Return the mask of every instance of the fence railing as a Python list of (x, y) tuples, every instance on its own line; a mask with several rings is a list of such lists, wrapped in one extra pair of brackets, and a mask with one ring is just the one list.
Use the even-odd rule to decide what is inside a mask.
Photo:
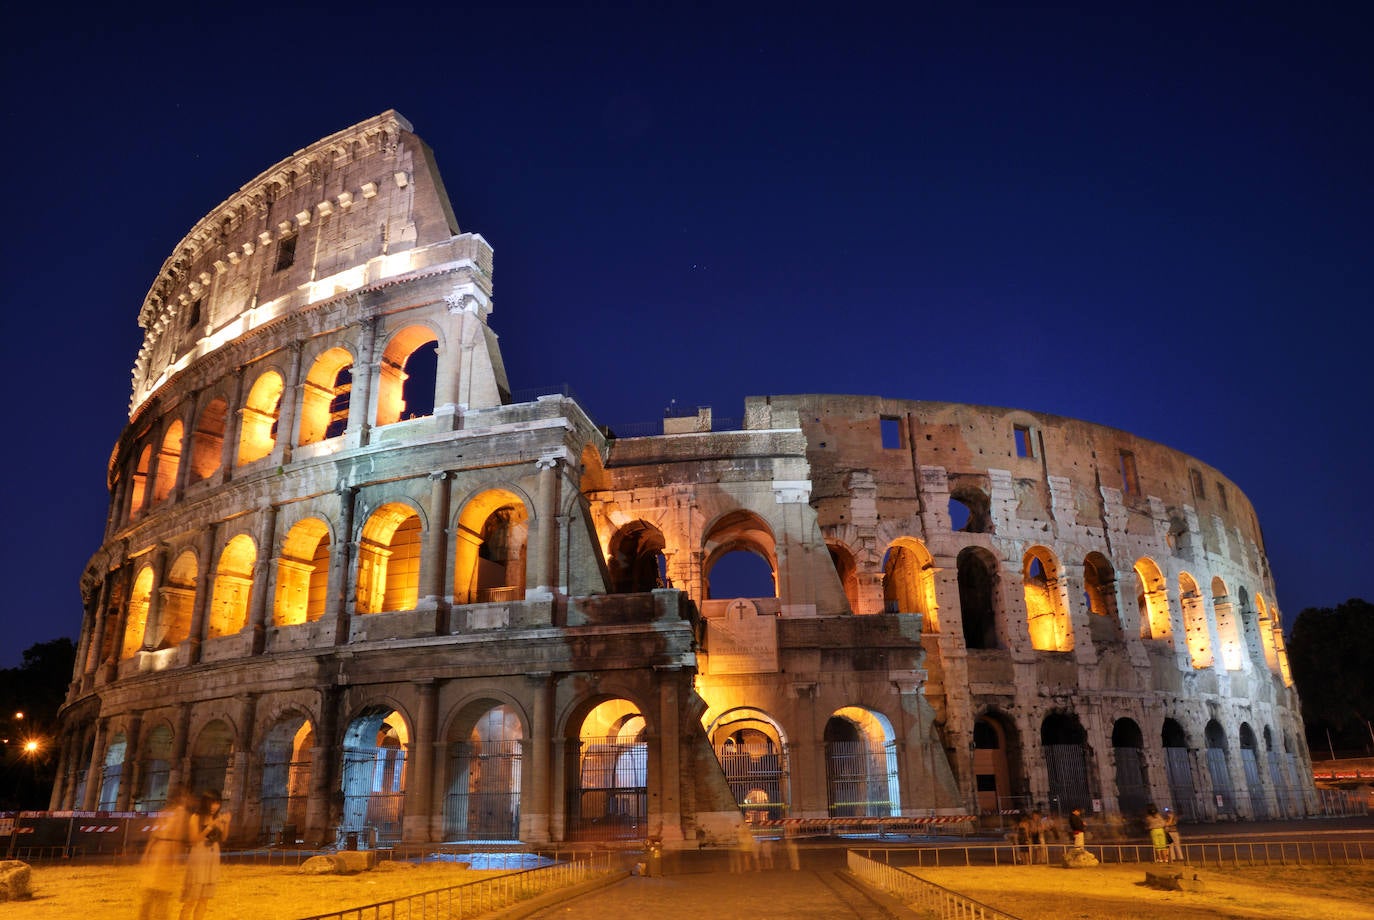
[[(1182, 848), (1186, 865), (1200, 867), (1284, 866), (1374, 864), (1374, 842), (1362, 841), (1304, 839), (1183, 843)], [(850, 850), (874, 861), (897, 868), (943, 868), (1024, 864), (1028, 862), (1057, 864), (1071, 847), (1066, 844), (1031, 845), (996, 844), (986, 845), (896, 848), (855, 848)], [(1151, 845), (1142, 843), (1109, 843), (1084, 846), (1103, 864), (1153, 863), (1155, 854)]]
[(911, 904), (941, 920), (1019, 920), (1014, 915), (1003, 912), (956, 892), (920, 878), (903, 869), (879, 862), (854, 850), (849, 850), (847, 855), (848, 869), (865, 884), (888, 892), (906, 903)]
[(588, 852), (574, 860), (540, 868), (516, 872), (357, 907), (309, 916), (300, 920), (446, 920), (459, 920), (484, 914), (549, 891), (582, 883), (613, 872), (613, 854), (609, 852), (593, 853)]

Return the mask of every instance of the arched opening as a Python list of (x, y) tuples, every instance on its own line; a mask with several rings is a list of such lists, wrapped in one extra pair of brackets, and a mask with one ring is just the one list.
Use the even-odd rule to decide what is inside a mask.
[(427, 327), (413, 326), (398, 331), (390, 340), (384, 352), (380, 368), (376, 424), (380, 426), (410, 418), (432, 415), (435, 403), (435, 394), (437, 359), (437, 335)]
[(160, 590), (160, 633), (155, 648), (165, 648), (174, 647), (189, 638), (194, 608), (198, 567), (194, 553), (188, 550), (178, 556), (169, 573), (166, 582)]
[(786, 738), (777, 722), (763, 712), (748, 707), (725, 712), (707, 728), (707, 733), (735, 800), (748, 822), (752, 823), (787, 817), (790, 801), (789, 774)]
[(646, 831), (648, 744), (646, 738), (646, 721), (636, 705), (626, 699), (609, 699), (596, 706), (581, 720), (569, 745), (570, 767), (568, 815), (570, 837), (574, 839), (641, 839)]
[(139, 453), (134, 472), (130, 480), (130, 493), (129, 520), (137, 520), (143, 513), (147, 490), (147, 479), (151, 463), (152, 449), (150, 445), (145, 445)]
[(182, 451), (183, 427), (181, 420), (176, 420), (168, 428), (163, 439), (156, 466), (153, 500), (154, 505), (163, 502), (173, 493), (176, 485)]
[(1195, 790), (1192, 761), (1189, 755), (1187, 736), (1181, 725), (1175, 719), (1169, 718), (1164, 721), (1161, 737), (1165, 757), (1166, 775), (1174, 810), (1180, 820), (1198, 821), (1203, 815)]
[(341, 830), (344, 834), (355, 833), (365, 842), (393, 842), (401, 839), (409, 730), (400, 713), (384, 706), (368, 707), (350, 723), (344, 738), (341, 784), (343, 799)]
[(1014, 723), (1000, 713), (990, 711), (974, 722), (974, 745), (973, 768), (978, 807), (982, 814), (998, 815), (1014, 807), (1030, 807), (1018, 793), (1012, 777), (1020, 777), (1020, 747)]
[(852, 554), (846, 546), (836, 543), (828, 543), (827, 546), (830, 557), (839, 579), (851, 613), (860, 613), (857, 566)]
[(777, 576), (775, 542), (772, 532), (764, 521), (752, 513), (740, 510), (723, 515), (708, 531), (703, 542), (704, 555), (703, 574), (705, 597), (710, 599), (769, 598), (777, 597)]
[(892, 613), (918, 613), (924, 616), (923, 631), (934, 633), (940, 631), (935, 596), (935, 570), (933, 557), (920, 541), (904, 537), (895, 541), (884, 556), (883, 571), (884, 611)]
[(1239, 737), (1242, 765), (1246, 780), (1246, 796), (1249, 802), (1252, 820), (1267, 820), (1272, 818), (1261, 780), (1256, 739), (1255, 733), (1248, 722), (1242, 722), (1239, 731)]
[(132, 805), (134, 811), (147, 814), (159, 812), (165, 807), (169, 790), (170, 768), (173, 752), (171, 727), (161, 723), (147, 733), (141, 745), (140, 785)]
[(952, 532), (977, 533), (993, 533), (989, 496), (980, 489), (972, 486), (961, 486), (951, 490), (948, 508)]
[(419, 573), (422, 539), (421, 521), (415, 510), (405, 504), (394, 502), (383, 505), (371, 514), (362, 530), (358, 550), (357, 600), (356, 609), (361, 614), (414, 609), (418, 605)]
[(665, 587), (667, 583), (664, 536), (659, 529), (638, 519), (620, 528), (610, 539), (608, 565), (612, 593), (637, 593)]
[(1023, 558), (1022, 573), (1028, 632), (1033, 649), (1047, 651), (1071, 651), (1073, 647), (1072, 629), (1060, 582), (1059, 566), (1055, 557), (1045, 547), (1037, 546), (1029, 550)]
[(227, 408), (227, 402), (221, 398), (215, 398), (200, 412), (192, 438), (191, 451), (191, 471), (192, 481), (201, 481), (208, 478), (216, 472), (222, 464)]
[(502, 489), (484, 491), (469, 501), (459, 517), (455, 543), (454, 602), (461, 604), (524, 600), (526, 586), (526, 564), (529, 518), (525, 503), (513, 493)]
[(151, 566), (145, 565), (140, 569), (132, 587), (128, 607), (128, 612), (120, 657), (123, 659), (132, 658), (144, 645), (153, 584), (153, 571)]
[(256, 557), (256, 546), (249, 536), (241, 534), (232, 538), (222, 551), (214, 583), (208, 627), (209, 637), (234, 635), (246, 625)]
[(1115, 764), (1115, 775), (1119, 808), (1123, 814), (1141, 814), (1151, 801), (1147, 769), (1143, 752), (1143, 735), (1137, 723), (1128, 717), (1116, 721), (1113, 727), (1112, 741)]
[(996, 604), (997, 590), (997, 562), (987, 551), (977, 548), (964, 548), (957, 557), (957, 573), (963, 634), (966, 647), (970, 649), (994, 649), (999, 647)]
[(1089, 782), (1089, 754), (1086, 744), (1086, 733), (1077, 716), (1070, 712), (1056, 711), (1048, 714), (1041, 724), (1041, 744), (1047, 768), (1051, 811), (1067, 812), (1076, 806), (1089, 813), (1093, 797)]
[(1235, 610), (1230, 600), (1226, 583), (1219, 576), (1212, 579), (1212, 599), (1216, 620), (1223, 666), (1229, 671), (1241, 669), (1243, 656), (1241, 633)]
[(1136, 596), (1141, 639), (1170, 642), (1172, 634), (1166, 583), (1160, 570), (1155, 562), (1147, 557), (1142, 557), (1134, 566), (1136, 577)]
[(210, 722), (202, 729), (191, 751), (191, 766), (187, 790), (196, 795), (209, 791), (223, 794), (228, 786), (228, 776), (233, 748), (233, 733), (229, 725), (222, 720), (217, 719)]
[(285, 846), (292, 846), (297, 842), (306, 826), (308, 797), (313, 765), (313, 749), (315, 742), (313, 727), (308, 719), (298, 714), (291, 714), (276, 722), (266, 734), (261, 743), (262, 770), (260, 831), (266, 839), (278, 841)]
[(1115, 623), (1119, 622), (1118, 617), (1115, 572), (1110, 560), (1101, 553), (1091, 552), (1084, 558), (1084, 597), (1085, 605), (1091, 615), (1108, 619)]
[(1214, 660), (1211, 645), (1211, 639), (1205, 604), (1198, 586), (1192, 576), (1186, 572), (1179, 575), (1179, 592), (1186, 640), (1192, 665), (1196, 669), (1203, 669), (1213, 666)]
[(333, 347), (321, 354), (314, 362), (303, 384), (298, 444), (304, 445), (339, 436), (347, 430), (351, 398), (353, 358), (348, 351), (340, 347)]
[(824, 730), (828, 814), (832, 817), (885, 817), (899, 814), (901, 805), (895, 737), (889, 721), (881, 714), (861, 707), (849, 706), (838, 710), (827, 720)]
[(124, 767), (127, 750), (127, 738), (123, 732), (117, 732), (107, 746), (102, 764), (97, 809), (101, 811), (117, 811), (118, 798)]
[(1255, 603), (1257, 614), (1257, 626), (1264, 657), (1264, 663), (1272, 673), (1279, 673), (1277, 646), (1275, 639), (1275, 623), (1271, 619), (1268, 607), (1262, 594), (1256, 593), (1255, 598)]
[(1229, 769), (1226, 733), (1221, 725), (1214, 719), (1208, 722), (1205, 729), (1205, 739), (1207, 747), (1207, 761), (1217, 815), (1236, 817), (1238, 809)]
[(275, 447), (280, 403), (284, 387), (282, 377), (275, 371), (267, 371), (257, 378), (241, 411), (241, 428), (237, 463), (241, 465), (261, 459), (269, 455)]
[(294, 524), (283, 541), (282, 553), (277, 562), (276, 594), (273, 621), (275, 626), (289, 626), (318, 621), (323, 617), (327, 601), (330, 560), (330, 542), (327, 524), (317, 518), (308, 518)]
[(521, 776), (524, 729), (518, 713), (511, 705), (485, 702), (467, 708), (488, 707), (474, 716), (464, 713), (450, 731), (448, 742), (447, 790), (444, 807), (444, 839), (451, 840), (509, 841), (520, 839)]

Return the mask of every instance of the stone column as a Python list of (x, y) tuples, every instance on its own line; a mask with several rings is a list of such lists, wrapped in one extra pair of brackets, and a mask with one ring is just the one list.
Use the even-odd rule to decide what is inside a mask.
[(244, 367), (237, 367), (233, 373), (233, 384), (231, 396), (232, 403), (226, 407), (224, 440), (222, 446), (220, 467), (217, 473), (217, 484), (223, 485), (233, 478), (233, 471), (237, 462), (238, 450), (242, 429), (242, 423)]
[(296, 421), (301, 403), (304, 389), (301, 378), (301, 366), (302, 346), (300, 342), (292, 342), (287, 346), (288, 358), (287, 378), (284, 382), (283, 394), (278, 409), (277, 437), (274, 446), (274, 452), (277, 465), (283, 465), (291, 461), (293, 446), (296, 440)]
[(141, 715), (135, 712), (130, 719), (126, 733), (125, 766), (121, 773), (121, 782), (116, 801), (116, 811), (126, 812), (131, 810), (131, 802), (141, 782), (142, 760), (140, 756), (141, 742)]
[(84, 811), (95, 811), (99, 802), (99, 795), (103, 780), (103, 769), (105, 756), (106, 738), (108, 730), (108, 717), (101, 717), (96, 721), (90, 762), (87, 769), (87, 777), (84, 797), (78, 808)]
[(555, 766), (551, 761), (552, 750), (551, 739), (554, 727), (551, 723), (554, 686), (551, 672), (541, 671), (527, 674), (532, 686), (532, 721), (522, 747), (525, 754), (522, 781), (520, 835), (522, 840), (531, 843), (550, 843), (550, 814), (552, 810), (552, 794), (555, 784)]
[(526, 584), (534, 586), (526, 592), (526, 599), (551, 598), (557, 594), (559, 585), (557, 524), (559, 517), (560, 487), (560, 460), (565, 459), (565, 451), (560, 449), (554, 452), (542, 455), (537, 462), (539, 473), (537, 507), (538, 518), (536, 531), (529, 557)]
[(431, 807), (434, 800), (435, 764), (434, 740), (437, 732), (437, 703), (436, 682), (432, 678), (414, 682), (418, 698), (417, 714), (414, 737), (408, 747), (407, 758), (414, 768), (406, 777), (402, 837), (406, 842), (430, 842), (433, 822)]
[(377, 317), (369, 317), (358, 322), (357, 359), (353, 369), (353, 385), (350, 396), (349, 417), (345, 435), (347, 447), (359, 447), (368, 444), (371, 421), (372, 406), (376, 404), (376, 392), (380, 382), (380, 363), (375, 356)]
[(159, 544), (152, 553), (148, 561), (152, 569), (152, 588), (149, 595), (148, 608), (141, 648), (145, 651), (150, 651), (156, 648), (160, 641), (162, 630), (161, 614), (162, 610), (162, 591), (165, 586), (165, 579), (167, 563), (167, 549), (165, 544)]
[(448, 552), (447, 533), (452, 475), (444, 471), (430, 472), (431, 491), (429, 513), (429, 529), (425, 535), (420, 566), (421, 581), (419, 606), (423, 608), (432, 605), (436, 611), (436, 633), (447, 634), (447, 619), (444, 615), (447, 607), (445, 590)]
[(680, 701), (691, 698), (690, 686), (684, 687), (686, 671), (679, 669), (657, 671), (658, 701), (657, 738), (650, 734), (649, 741), (658, 756), (649, 759), (650, 768), (654, 768), (648, 778), (648, 817), (650, 834), (660, 837), (665, 843), (679, 843), (683, 840), (681, 810), (681, 750), (682, 728), (680, 717)]
[(349, 597), (351, 583), (350, 572), (357, 548), (353, 531), (354, 506), (358, 490), (353, 487), (342, 487), (339, 492), (339, 519), (338, 542), (331, 555), (331, 571), (329, 583), (333, 586), (332, 611), (334, 619), (334, 645), (346, 645), (350, 639), (350, 628)]
[(196, 585), (189, 636), (188, 663), (192, 665), (200, 663), (202, 646), (205, 637), (208, 612), (211, 606), (214, 583), (213, 553), (217, 534), (221, 528), (219, 524), (211, 524), (204, 529), (201, 535)]
[(169, 795), (173, 790), (182, 789), (189, 791), (190, 775), (187, 751), (189, 746), (189, 735), (192, 709), (190, 702), (179, 704), (172, 744), (172, 751), (169, 767)]
[(339, 786), (338, 764), (341, 754), (338, 743), (338, 710), (341, 700), (341, 688), (332, 684), (319, 688), (319, 716), (315, 726), (314, 745), (311, 752), (312, 762), (307, 807), (305, 839), (313, 844), (330, 845), (334, 842), (336, 827), (339, 817), (335, 810), (335, 792)]
[(270, 599), (274, 593), (275, 585), (271, 576), (275, 569), (273, 562), (277, 555), (275, 540), (275, 529), (279, 511), (277, 505), (268, 505), (263, 511), (259, 532), (258, 550), (254, 568), (253, 583), (250, 599), (249, 625), (251, 636), (251, 655), (261, 655), (265, 649), (267, 612)]
[(169, 498), (173, 501), (179, 500), (185, 493), (186, 489), (191, 484), (192, 455), (197, 417), (197, 405), (199, 393), (192, 393), (189, 402), (189, 412), (184, 412), (182, 439), (180, 449), (180, 458), (177, 471), (177, 477)]
[(249, 791), (252, 786), (250, 774), (251, 761), (250, 752), (254, 752), (256, 706), (259, 695), (255, 693), (246, 693), (241, 697), (238, 730), (235, 738), (231, 764), (223, 793), (225, 801), (224, 808), (231, 816), (231, 835), (238, 840), (251, 840), (256, 838), (260, 817), (255, 807), (251, 814), (246, 806), (250, 799), (256, 803), (256, 798), (249, 795)]

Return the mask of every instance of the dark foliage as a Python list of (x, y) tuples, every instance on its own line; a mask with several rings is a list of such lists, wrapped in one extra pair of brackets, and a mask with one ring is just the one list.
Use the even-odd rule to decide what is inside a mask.
[[(57, 713), (64, 700), (73, 670), (76, 646), (68, 637), (35, 644), (25, 651), (19, 668), (0, 669), (0, 811), (47, 808), (57, 765), (57, 739), (54, 735)], [(25, 746), (31, 739), (40, 745), (36, 751), (26, 751)]]
[(1374, 605), (1362, 599), (1351, 599), (1333, 608), (1306, 608), (1298, 615), (1287, 641), (1288, 655), (1294, 681), (1300, 694), (1309, 748), (1318, 756), (1334, 747), (1337, 755), (1352, 756), (1374, 753), (1374, 741), (1369, 728), (1374, 719)]

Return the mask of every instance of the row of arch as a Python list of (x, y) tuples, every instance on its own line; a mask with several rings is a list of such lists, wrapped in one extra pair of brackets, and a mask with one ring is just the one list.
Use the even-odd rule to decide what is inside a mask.
[(1267, 725), (1262, 730), (1262, 746), (1252, 726), (1243, 720), (1233, 734), (1213, 717), (1191, 738), (1180, 720), (1165, 718), (1157, 742), (1149, 746), (1137, 721), (1125, 716), (1111, 723), (1109, 758), (1099, 758), (1087, 742), (1087, 733), (1073, 711), (1048, 712), (1039, 726), (1039, 754), (1045, 770), (1043, 785), (1032, 795), (1025, 782), (1025, 742), (1012, 717), (991, 709), (975, 721), (973, 772), (978, 806), (983, 813), (996, 813), (1047, 800), (1064, 813), (1077, 806), (1089, 814), (1104, 792), (1115, 799), (1121, 814), (1139, 817), (1148, 803), (1169, 804), (1185, 820), (1211, 820), (1219, 817), (1264, 819), (1298, 816), (1307, 811), (1300, 760), (1291, 731), (1277, 738)]
[[(433, 414), (436, 402), (439, 337), (429, 326), (413, 325), (400, 329), (386, 341), (375, 369), (361, 365), (354, 346), (345, 343), (321, 346), (298, 385), (291, 381), (290, 368), (272, 367), (260, 371), (238, 405), (226, 386), (213, 389), (199, 399), (200, 407), (193, 415), (166, 419), (160, 432), (147, 431), (132, 451), (128, 468), (116, 477), (115, 522), (134, 521), (188, 486), (211, 478), (225, 466), (249, 464), (270, 456), (283, 438), (282, 421), (294, 418), (294, 436), (285, 440), (296, 448), (339, 437), (361, 420), (356, 410), (375, 405), (371, 421), (375, 427)], [(288, 381), (298, 395), (289, 403), (290, 413), (284, 413)], [(361, 374), (362, 390), (355, 388), (354, 374)]]

